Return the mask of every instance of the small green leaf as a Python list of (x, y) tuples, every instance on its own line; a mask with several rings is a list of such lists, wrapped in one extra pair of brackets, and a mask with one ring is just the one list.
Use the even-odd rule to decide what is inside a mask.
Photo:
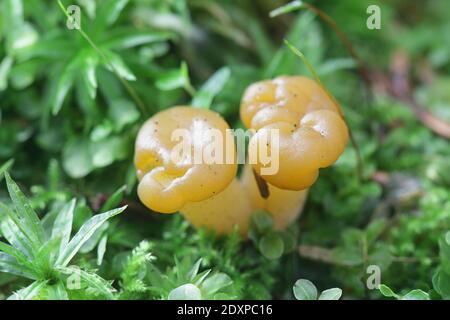
[(193, 99), (191, 103), (192, 107), (205, 108), (210, 108), (214, 97), (218, 95), (224, 87), (228, 81), (231, 73), (229, 67), (223, 67), (214, 73), (201, 88), (196, 94)]
[(399, 298), (399, 295), (395, 294), (389, 287), (383, 284), (382, 283), (379, 287), (379, 289), (382, 295), (386, 297), (392, 297)]
[(201, 272), (195, 276), (192, 282), (194, 284), (197, 286), (200, 286), (207, 277), (208, 277), (212, 270), (210, 269), (204, 270), (206, 271)]
[(183, 88), (187, 91), (193, 96), (195, 95), (195, 90), (192, 86), (190, 81), (188, 69), (187, 65), (184, 61), (179, 69), (174, 69), (166, 71), (159, 76), (155, 84), (158, 89), (165, 91), (169, 91), (181, 88)]
[(448, 273), (450, 273), (450, 246), (447, 242), (446, 240), (446, 236), (441, 236), (438, 243), (439, 245), (439, 254), (441, 262), (442, 268)]
[(7, 56), (0, 62), (0, 92), (4, 90), (8, 87), (8, 78), (11, 68), (13, 64), (13, 60), (11, 57)]
[(170, 300), (201, 300), (202, 298), (201, 292), (199, 288), (197, 286), (188, 283), (180, 286), (174, 289), (169, 293), (168, 298)]
[(44, 291), (45, 289), (45, 298), (48, 300), (69, 300), (68, 294), (62, 281), (58, 281), (57, 283), (53, 285), (49, 285), (45, 286)]
[(81, 139), (75, 139), (70, 142), (64, 147), (63, 154), (62, 164), (64, 169), (69, 176), (73, 178), (81, 178), (85, 176), (91, 172), (94, 168), (90, 151), (90, 147), (88, 141)]
[(10, 216), (10, 217), (31, 241), (33, 246), (38, 247), (42, 244), (44, 237), (44, 231), (37, 215), (32, 208), (28, 200), (19, 188), (17, 184), (13, 181), (6, 171), (5, 175), (7, 186), (11, 199), (13, 202), (17, 215)]
[(125, 7), (128, 4), (129, 0), (103, 0), (97, 11), (96, 22), (100, 25), (105, 27), (114, 24)]
[(202, 257), (195, 262), (193, 266), (189, 271), (187, 275), (187, 277), (191, 282), (197, 275), (202, 262)]
[(159, 76), (155, 84), (156, 84), (157, 88), (164, 91), (169, 91), (180, 88), (183, 88), (185, 84), (186, 80), (181, 70), (182, 69), (174, 69), (166, 71)]
[(434, 275), (432, 279), (434, 289), (439, 293), (443, 299), (450, 299), (450, 275), (441, 268), (439, 268)]
[(23, 22), (22, 24), (16, 27), (16, 29), (11, 30), (8, 37), (8, 51), (10, 55), (15, 56), (22, 50), (30, 47), (37, 42), (39, 37), (37, 32), (33, 25), (27, 22)]
[(373, 221), (367, 226), (366, 231), (365, 231), (367, 239), (367, 243), (370, 244), (372, 243), (380, 236), (384, 229), (386, 225), (386, 221), (383, 219), (378, 219)]
[(108, 138), (95, 142), (91, 144), (91, 150), (92, 162), (95, 168), (102, 168), (112, 164), (115, 159), (115, 153), (117, 150), (118, 143), (118, 139), (114, 138), (109, 138)]
[(99, 266), (102, 264), (105, 252), (106, 252), (106, 248), (108, 237), (107, 235), (104, 235), (99, 242), (97, 249), (97, 265)]
[(30, 285), (16, 292), (7, 299), (10, 300), (31, 300), (37, 296), (40, 292), (42, 288), (46, 285), (47, 281), (35, 281)]
[(21, 0), (6, 0), (1, 3), (1, 8), (4, 13), (5, 25), (6, 26), (12, 29), (18, 25), (22, 24), (24, 20), (23, 17), (23, 1)]
[(69, 274), (70, 275), (75, 274), (79, 275), (80, 279), (84, 281), (88, 286), (96, 290), (100, 294), (109, 300), (114, 300), (113, 292), (116, 290), (112, 287), (110, 282), (93, 273), (90, 273), (76, 267), (68, 266), (70, 267), (65, 267), (59, 266), (61, 267), (57, 267), (57, 270), (65, 274)]
[(37, 250), (36, 256), (33, 262), (42, 273), (43, 274), (48, 274), (51, 270), (53, 266), (54, 261), (55, 261), (59, 254), (60, 244), (61, 238), (57, 237), (56, 238), (52, 238), (42, 245), (38, 251)]
[(14, 163), (14, 159), (11, 159), (6, 162), (0, 167), (0, 183), (3, 180), (4, 174), (7, 171), (11, 168)]
[(26, 255), (29, 259), (33, 258), (34, 254), (33, 246), (29, 240), (17, 226), (14, 221), (9, 218), (9, 214), (10, 215), (14, 214), (6, 211), (12, 211), (8, 207), (1, 203), (0, 204), (0, 213), (4, 214), (8, 216), (1, 221), (0, 228), (2, 234), (8, 241), (12, 245)]
[(95, 100), (97, 90), (98, 84), (97, 84), (96, 69), (98, 62), (98, 56), (93, 54), (85, 54), (83, 57), (83, 61), (81, 71), (81, 77), (83, 85), (85, 86), (90, 98)]
[(123, 194), (127, 187), (128, 186), (124, 185), (114, 192), (103, 205), (100, 210), (100, 212), (105, 212), (110, 210), (119, 205), (123, 197)]
[(324, 290), (320, 295), (318, 299), (319, 300), (339, 300), (342, 295), (342, 289), (338, 288), (332, 288), (330, 289)]
[(68, 244), (61, 255), (59, 257), (56, 264), (60, 266), (66, 266), (76, 254), (86, 241), (88, 241), (95, 231), (99, 228), (109, 219), (114, 216), (119, 214), (125, 210), (126, 206), (100, 214), (96, 215), (91, 218), (81, 227), (77, 233)]
[(105, 222), (102, 226), (95, 231), (88, 241), (86, 241), (80, 249), (79, 252), (84, 254), (90, 252), (95, 249), (95, 248), (99, 243), (101, 239), (105, 234), (105, 233), (109, 226), (109, 222)]
[(122, 50), (131, 48), (143, 45), (162, 41), (167, 40), (173, 38), (173, 34), (168, 32), (162, 31), (147, 30), (143, 32), (140, 32), (133, 28), (134, 29), (120, 30), (114, 34), (102, 43), (102, 47), (109, 49), (118, 50)]
[(30, 270), (26, 267), (17, 262), (17, 260), (13, 257), (6, 254), (2, 252), (0, 252), (0, 272), (7, 273), (23, 277), (34, 280), (38, 279), (37, 278), (34, 272), (30, 272)]
[(419, 289), (416, 289), (409, 292), (400, 299), (403, 300), (430, 300), (429, 295), (429, 294)]
[(96, 126), (95, 126), (90, 135), (90, 139), (92, 142), (96, 142), (102, 140), (106, 138), (111, 134), (113, 130), (113, 126), (109, 120), (106, 120), (101, 123)]
[(317, 68), (318, 73), (322, 76), (335, 73), (341, 70), (345, 70), (354, 69), (356, 66), (356, 61), (350, 58), (335, 58), (337, 59), (332, 59), (325, 62)]
[(296, 0), (288, 3), (282, 6), (271, 11), (269, 15), (271, 18), (294, 11), (295, 11), (303, 7), (303, 2), (298, 0)]
[(284, 249), (284, 243), (282, 239), (279, 234), (273, 232), (263, 236), (259, 242), (259, 249), (260, 251), (266, 258), (271, 259), (277, 259), (281, 257), (283, 253)]
[(47, 174), (48, 176), (48, 189), (53, 192), (58, 192), (59, 190), (59, 185), (61, 177), (61, 174), (59, 165), (58, 160), (54, 159), (51, 159), (49, 163)]
[(72, 199), (69, 203), (64, 206), (57, 216), (54, 222), (52, 230), (51, 238), (55, 238), (59, 237), (61, 239), (60, 246), (59, 254), (62, 254), (62, 252), (69, 242), (72, 229), (73, 217), (74, 211), (75, 209), (76, 199)]
[(104, 54), (107, 59), (109, 63), (105, 64), (106, 68), (110, 71), (115, 72), (122, 78), (129, 81), (135, 81), (136, 79), (135, 75), (132, 72), (128, 67), (120, 56), (112, 51), (104, 50)]
[(297, 247), (297, 238), (298, 234), (297, 233), (297, 229), (293, 228), (287, 228), (287, 229), (283, 231), (280, 235), (282, 237), (284, 245), (284, 251), (285, 253), (294, 251)]
[(257, 232), (261, 234), (265, 233), (273, 228), (273, 218), (269, 212), (262, 210), (257, 210), (257, 211), (253, 213), (251, 219), (252, 223), (255, 227)]
[(338, 247), (332, 250), (331, 255), (332, 260), (338, 264), (340, 264), (348, 266), (356, 266), (360, 265), (364, 262), (363, 259), (360, 248), (356, 246), (351, 246), (353, 247)]
[(60, 74), (56, 81), (56, 85), (54, 89), (54, 92), (51, 98), (51, 106), (53, 115), (57, 115), (61, 109), (64, 101), (66, 97), (73, 85), (74, 81), (74, 76), (73, 65), (69, 64)]
[(108, 109), (108, 116), (111, 120), (114, 126), (115, 132), (121, 132), (124, 127), (135, 122), (140, 118), (140, 114), (135, 105), (131, 101), (124, 99), (116, 99), (111, 102)]
[(314, 284), (310, 281), (306, 279), (301, 279), (297, 280), (293, 288), (293, 292), (296, 299), (299, 300), (316, 300), (317, 298), (317, 293), (318, 295), (317, 289)]
[(100, 141), (92, 142), (90, 146), (90, 153), (92, 158), (92, 162), (95, 168), (102, 168), (107, 166), (113, 163), (114, 161), (124, 159), (128, 154), (128, 147), (126, 144), (127, 140), (123, 137), (117, 136), (113, 136), (107, 138)]
[(203, 282), (201, 286), (201, 289), (205, 296), (213, 295), (214, 294), (223, 288), (228, 286), (232, 284), (233, 282), (231, 278), (226, 274), (222, 273), (218, 273), (209, 277), (205, 280)]
[(0, 251), (10, 256), (15, 258), (17, 262), (27, 269), (28, 269), (30, 274), (34, 274), (34, 267), (27, 256), (19, 250), (11, 246), (0, 241)]

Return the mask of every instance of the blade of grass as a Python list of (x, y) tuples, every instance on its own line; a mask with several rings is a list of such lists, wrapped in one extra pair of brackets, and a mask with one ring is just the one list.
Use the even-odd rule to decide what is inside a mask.
[(0, 183), (3, 179), (5, 171), (6, 172), (11, 168), (14, 163), (14, 159), (11, 159), (6, 162), (0, 167)]
[(114, 216), (119, 214), (125, 210), (126, 206), (119, 208), (115, 209), (102, 214), (96, 215), (88, 220), (80, 229), (76, 235), (72, 239), (65, 248), (61, 255), (57, 258), (56, 264), (63, 267), (67, 265), (70, 261), (76, 254), (83, 245), (95, 232), (99, 228), (109, 219)]
[(345, 33), (334, 20), (334, 19), (323, 11), (316, 7), (308, 3), (301, 1), (293, 1), (276, 9), (270, 12), (269, 16), (273, 18), (280, 15), (302, 9), (307, 9), (314, 13), (322, 19), (336, 34), (342, 43), (343, 43), (351, 57), (357, 62), (358, 70), (361, 77), (369, 89), (370, 87), (370, 81), (369, 74), (362, 60), (357, 53), (350, 40)]
[(10, 216), (17, 225), (32, 242), (33, 246), (38, 248), (42, 244), (44, 240), (44, 231), (42, 227), (39, 219), (37, 215), (32, 208), (31, 205), (16, 183), (15, 183), (7, 172), (5, 172), (5, 176), (9, 193), (12, 201), (16, 210), (17, 215), (14, 214)]
[(17, 214), (17, 213), (2, 203), (0, 203), (0, 212), (6, 215), (9, 223), (9, 227), (13, 226), (14, 227), (9, 229), (11, 229), (12, 233), (18, 232), (16, 238), (20, 243), (20, 247), (22, 247), (25, 251), (31, 255), (39, 248), (39, 244), (36, 243), (36, 239), (30, 237), (30, 233), (29, 228), (25, 228), (24, 225), (25, 225), (21, 219)]
[(108, 235), (104, 235), (101, 239), (98, 245), (97, 250), (97, 265), (99, 266), (102, 264), (105, 252), (106, 252), (106, 247), (108, 239)]
[(127, 187), (127, 185), (124, 185), (114, 192), (102, 206), (100, 210), (100, 212), (105, 212), (110, 210), (119, 205), (119, 204), (123, 197), (123, 194)]
[(73, 217), (76, 201), (77, 200), (73, 199), (69, 203), (65, 205), (56, 218), (54, 222), (52, 231), (51, 238), (61, 237), (60, 248), (60, 255), (69, 242), (72, 229)]
[(30, 285), (16, 292), (7, 299), (10, 300), (31, 300), (37, 296), (41, 290), (47, 283), (47, 281), (35, 281)]
[(30, 242), (16, 225), (9, 217), (5, 210), (11, 210), (0, 202), (0, 212), (7, 216), (3, 220), (0, 225), (0, 229), (4, 238), (8, 240), (8, 242), (23, 253), (31, 260), (34, 256), (34, 250)]
[(34, 266), (30, 261), (26, 255), (19, 250), (7, 244), (0, 241), (0, 251), (10, 256), (15, 258), (19, 264), (20, 264), (24, 267), (29, 270), (30, 274), (34, 274)]

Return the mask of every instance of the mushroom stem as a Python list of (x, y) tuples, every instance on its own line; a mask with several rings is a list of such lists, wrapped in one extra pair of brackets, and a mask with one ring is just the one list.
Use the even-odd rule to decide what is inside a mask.
[(180, 211), (188, 221), (198, 228), (204, 227), (219, 234), (230, 234), (236, 226), (241, 234), (246, 235), (248, 230), (249, 223), (251, 215), (255, 209), (252, 204), (242, 182), (236, 177), (228, 187), (218, 194), (208, 199), (198, 202), (191, 202), (184, 205)]
[(265, 210), (272, 215), (275, 229), (282, 230), (292, 223), (302, 212), (308, 193), (308, 189), (298, 191), (284, 190), (268, 184), (269, 191), (269, 195), (266, 199), (261, 195), (257, 183), (254, 178), (253, 171), (251, 165), (246, 164), (244, 170), (240, 179), (235, 178), (225, 190), (213, 197), (199, 202), (192, 202), (185, 204), (180, 211), (188, 221), (198, 228), (204, 227), (219, 234), (229, 234), (236, 225), (242, 235), (247, 234), (252, 213), (259, 209)]
[(274, 226), (277, 230), (281, 230), (285, 228), (295, 220), (302, 212), (306, 198), (307, 200), (308, 189), (298, 191), (284, 190), (268, 184), (269, 191), (269, 195), (267, 198), (263, 198), (260, 193), (256, 182), (254, 178), (251, 165), (246, 164), (241, 178), (242, 183), (246, 191), (247, 197), (251, 199), (252, 204), (255, 209), (262, 209), (270, 213), (273, 218)]

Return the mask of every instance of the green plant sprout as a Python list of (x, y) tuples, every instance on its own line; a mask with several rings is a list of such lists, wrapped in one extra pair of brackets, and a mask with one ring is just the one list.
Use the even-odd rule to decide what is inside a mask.
[(5, 176), (8, 189), (12, 202), (11, 207), (0, 202), (1, 224), (1, 231), (4, 237), (8, 240), (9, 244), (0, 242), (0, 271), (29, 279), (33, 281), (30, 285), (14, 293), (10, 299), (33, 299), (43, 291), (52, 298), (68, 299), (67, 275), (78, 275), (91, 288), (106, 298), (112, 298), (114, 289), (109, 282), (91, 272), (80, 269), (75, 266), (69, 265), (80, 249), (107, 220), (123, 212), (126, 207), (116, 209), (94, 216), (83, 224), (76, 234), (71, 238), (73, 216), (76, 203), (75, 199), (66, 204), (55, 218), (52, 229), (48, 233), (43, 227), (39, 218), (22, 192), (6, 171)]
[(296, 282), (293, 288), (293, 294), (297, 300), (339, 300), (342, 295), (342, 289), (338, 288), (333, 288), (325, 290), (319, 295), (316, 286), (310, 281), (306, 279), (300, 279), (296, 281)]

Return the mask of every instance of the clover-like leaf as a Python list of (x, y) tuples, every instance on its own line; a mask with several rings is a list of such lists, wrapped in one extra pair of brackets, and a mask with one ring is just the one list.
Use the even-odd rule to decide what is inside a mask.
[(324, 290), (320, 295), (318, 299), (319, 300), (339, 300), (342, 295), (342, 289), (338, 288), (332, 288), (330, 289)]
[(168, 298), (170, 300), (201, 300), (202, 296), (201, 291), (198, 287), (193, 284), (188, 283), (180, 286), (174, 289), (169, 293)]
[(293, 292), (296, 299), (299, 300), (316, 300), (317, 298), (317, 293), (318, 295), (317, 289), (314, 284), (310, 281), (306, 279), (301, 279), (297, 280), (293, 288)]

